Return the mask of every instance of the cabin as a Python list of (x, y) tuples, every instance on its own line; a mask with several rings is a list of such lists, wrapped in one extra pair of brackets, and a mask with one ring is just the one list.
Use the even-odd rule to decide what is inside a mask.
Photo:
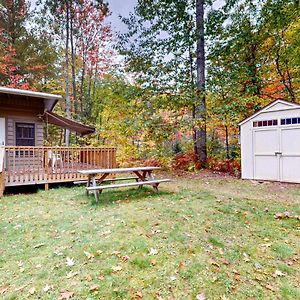
[(296, 103), (286, 101), (282, 99), (277, 99), (268, 105), (239, 123), (240, 129), (241, 155), (241, 163), (242, 179), (248, 179), (286, 182), (300, 183), (300, 105)]
[(77, 133), (83, 135), (95, 132), (95, 128), (85, 125), (63, 117), (53, 112), (55, 105), (63, 98), (59, 95), (31, 91), (0, 87), (0, 196), (6, 187), (25, 185), (43, 184), (47, 190), (50, 183), (69, 182), (86, 179), (83, 175), (78, 173), (78, 170), (97, 168), (114, 168), (116, 165), (116, 147), (52, 147), (46, 146), (45, 132), (47, 131), (48, 124), (53, 124), (60, 127)]

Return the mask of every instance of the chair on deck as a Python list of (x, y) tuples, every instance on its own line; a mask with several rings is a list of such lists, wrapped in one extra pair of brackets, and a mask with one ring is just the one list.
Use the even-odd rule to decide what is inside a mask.
[(57, 153), (55, 153), (51, 150), (48, 150), (48, 165), (52, 167), (52, 169), (56, 166), (57, 168), (59, 165), (62, 169), (63, 165), (63, 162), (62, 155)]

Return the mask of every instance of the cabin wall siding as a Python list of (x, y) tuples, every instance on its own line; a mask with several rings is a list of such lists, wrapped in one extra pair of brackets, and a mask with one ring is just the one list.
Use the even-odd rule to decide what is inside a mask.
[(16, 129), (16, 125), (14, 125), (18, 122), (25, 123), (34, 123), (35, 125), (35, 146), (43, 146), (44, 139), (43, 136), (43, 122), (34, 117), (26, 117), (12, 116), (8, 116), (10, 117), (6, 117), (6, 145), (9, 146), (15, 146), (16, 144), (16, 135), (15, 137)]

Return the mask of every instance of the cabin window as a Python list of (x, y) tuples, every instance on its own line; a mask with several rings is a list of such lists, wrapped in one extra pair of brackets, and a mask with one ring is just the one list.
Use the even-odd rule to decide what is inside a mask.
[(16, 123), (16, 146), (35, 146), (35, 124), (33, 123)]

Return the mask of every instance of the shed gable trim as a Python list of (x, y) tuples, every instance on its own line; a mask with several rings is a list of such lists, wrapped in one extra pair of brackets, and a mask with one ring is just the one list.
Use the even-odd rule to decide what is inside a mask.
[[(244, 124), (254, 118), (260, 114), (265, 112), (278, 111), (286, 109), (300, 108), (300, 106), (298, 103), (292, 102), (287, 101), (282, 99), (277, 99), (270, 103), (266, 106), (262, 108), (252, 115), (241, 121), (238, 125), (240, 126)], [(280, 108), (279, 106), (276, 110), (276, 106), (281, 103)], [(286, 106), (286, 108), (283, 108), (282, 105)]]

